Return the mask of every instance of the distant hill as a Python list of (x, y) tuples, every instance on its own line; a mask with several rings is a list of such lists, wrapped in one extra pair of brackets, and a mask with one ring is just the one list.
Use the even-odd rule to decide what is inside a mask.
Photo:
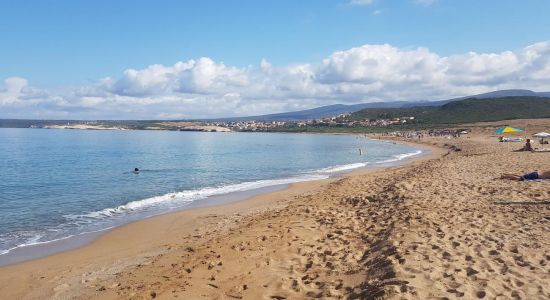
[(357, 119), (367, 119), (407, 117), (415, 117), (416, 122), (423, 124), (452, 124), (515, 119), (530, 118), (550, 118), (550, 97), (526, 96), (519, 96), (517, 97), (506, 97), (479, 99), (480, 98), (471, 98), (449, 102), (440, 106), (426, 106), (391, 108), (384, 108), (364, 109), (353, 113), (350, 118)]
[(359, 111), (363, 109), (372, 108), (407, 108), (416, 107), (439, 106), (455, 101), (463, 100), (469, 98), (486, 99), (491, 98), (514, 97), (550, 97), (550, 92), (534, 92), (530, 90), (515, 89), (513, 90), (501, 90), (482, 94), (437, 101), (394, 101), (382, 102), (364, 103), (352, 105), (337, 104), (299, 111), (279, 113), (263, 115), (243, 117), (212, 119), (208, 120), (225, 121), (246, 121), (250, 120), (265, 121), (294, 121), (316, 119), (329, 116), (334, 116), (345, 113), (351, 113)]
[(266, 121), (295, 121), (312, 119), (316, 119), (329, 116), (333, 116), (345, 113), (349, 113), (361, 110), (367, 108), (379, 108), (400, 107), (407, 103), (406, 101), (396, 101), (392, 102), (380, 102), (366, 103), (351, 105), (338, 104), (319, 107), (305, 110), (290, 112), (261, 115), (256, 116), (240, 117), (212, 119), (209, 120), (224, 121), (245, 121), (249, 120)]
[(550, 97), (550, 92), (535, 92), (530, 90), (518, 89), (511, 89), (507, 90), (501, 90), (485, 93), (474, 95), (455, 98), (445, 100), (433, 101), (427, 101), (409, 102), (405, 103), (402, 107), (409, 107), (432, 106), (438, 106), (443, 105), (450, 102), (462, 100), (470, 98), (485, 99), (493, 98), (514, 97)]

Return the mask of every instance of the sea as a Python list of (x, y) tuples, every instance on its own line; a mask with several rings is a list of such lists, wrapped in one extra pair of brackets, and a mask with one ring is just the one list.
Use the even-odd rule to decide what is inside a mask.
[[(358, 135), (272, 133), (224, 133), (157, 131), (36, 129), (0, 128), (0, 265), (7, 264), (52, 253), (62, 248), (49, 247), (47, 251), (40, 250), (40, 245), (56, 244), (73, 239), (81, 240), (118, 226), (144, 218), (206, 204), (212, 198), (234, 200), (251, 192), (282, 188), (296, 182), (324, 179), (360, 168), (398, 163), (415, 156), (426, 154), (426, 150), (407, 145), (369, 139)], [(133, 172), (134, 168), (140, 168), (138, 173)], [(35, 251), (24, 251), (27, 247)]]

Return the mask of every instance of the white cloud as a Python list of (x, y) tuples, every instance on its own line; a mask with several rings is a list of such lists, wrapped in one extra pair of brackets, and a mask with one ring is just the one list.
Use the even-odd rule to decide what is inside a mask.
[(168, 92), (195, 93), (199, 94), (218, 93), (224, 93), (228, 89), (244, 86), (248, 84), (248, 80), (246, 70), (226, 66), (222, 63), (217, 63), (208, 57), (204, 57), (197, 60), (190, 60), (186, 62), (177, 62), (174, 66), (168, 67), (160, 65), (153, 65), (141, 70), (130, 69), (125, 71), (122, 78), (114, 82), (108, 79), (105, 81), (111, 92), (116, 94), (137, 97), (164, 94)]
[(18, 77), (11, 77), (4, 80), (4, 87), (0, 89), (0, 105), (3, 105), (12, 103), (17, 102), (21, 99), (18, 98), (22, 95), (24, 89), (28, 84), (26, 79)]
[(320, 62), (281, 66), (274, 65), (264, 58), (257, 66), (239, 67), (229, 66), (205, 57), (184, 62), (178, 62), (171, 66), (153, 65), (140, 70), (128, 69), (118, 78), (109, 77), (98, 80), (96, 84), (74, 88), (39, 89), (28, 85), (26, 79), (15, 77), (8, 78), (0, 88), (0, 117), (71, 118), (99, 119), (104, 118), (148, 119), (165, 118), (197, 118), (259, 114), (302, 109), (337, 103), (354, 103), (385, 100), (433, 100), (467, 95), (501, 89), (522, 88), (538, 91), (550, 91), (550, 42), (541, 42), (516, 51), (504, 51), (500, 53), (480, 53), (472, 52), (442, 57), (426, 48), (405, 49), (386, 44), (378, 45), (366, 45), (332, 53)]
[(376, 82), (396, 83), (401, 82), (415, 82), (428, 81), (432, 77), (441, 71), (439, 57), (423, 47), (413, 50), (403, 50), (386, 44), (384, 45), (366, 45), (344, 51), (336, 52), (323, 61), (323, 65), (319, 71), (319, 78), (321, 82), (328, 83), (336, 83), (349, 82), (366, 84), (370, 84)]

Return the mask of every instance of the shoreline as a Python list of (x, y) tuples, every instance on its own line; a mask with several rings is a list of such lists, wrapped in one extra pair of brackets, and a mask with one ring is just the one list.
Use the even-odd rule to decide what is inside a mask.
[(287, 189), (226, 205), (169, 214), (129, 224), (112, 231), (85, 247), (29, 262), (0, 268), (0, 294), (11, 299), (60, 299), (174, 299), (301, 299), (305, 298), (396, 299), (462, 298), (467, 299), (548, 299), (550, 292), (548, 288), (550, 257), (549, 182), (510, 181), (494, 178), (505, 172), (519, 173), (550, 168), (550, 153), (513, 152), (488, 136), (486, 128), (478, 128), (476, 133), (459, 139), (427, 138), (421, 146), (436, 147), (437, 152), (408, 161), (406, 165), (378, 169), (356, 170), (338, 179), (298, 183)]
[(157, 255), (170, 252), (172, 247), (166, 247), (168, 241), (173, 241), (175, 233), (178, 240), (200, 240), (211, 234), (222, 235), (230, 231), (245, 218), (278, 209), (297, 197), (318, 193), (330, 184), (349, 177), (362, 176), (386, 170), (398, 169), (441, 156), (441, 151), (437, 148), (419, 146), (429, 150), (429, 154), (402, 160), (395, 166), (369, 166), (353, 170), (334, 178), (294, 183), (281, 190), (265, 194), (256, 195), (243, 200), (214, 206), (188, 209), (155, 216), (126, 224), (103, 233), (89, 243), (79, 247), (43, 257), (7, 265), (0, 267), (0, 292), (5, 295), (7, 291), (13, 291), (13, 297), (24, 291), (12, 287), (17, 286), (41, 285), (40, 279), (59, 280), (59, 275), (67, 272), (66, 266), (70, 266), (70, 274), (92, 274), (99, 269), (122, 269), (138, 265)]
[[(321, 182), (334, 180), (350, 175), (362, 174), (371, 170), (377, 170), (383, 168), (391, 168), (409, 164), (411, 161), (420, 160), (426, 156), (430, 156), (439, 151), (439, 148), (428, 145), (421, 145), (413, 143), (400, 143), (409, 145), (416, 148), (421, 148), (421, 153), (387, 162), (378, 162), (364, 166), (335, 172), (327, 175), (326, 179), (314, 179), (301, 181), (290, 183), (278, 184), (247, 190), (217, 194), (208, 197), (173, 210), (151, 215), (110, 227), (94, 231), (79, 233), (55, 240), (42, 242), (34, 244), (15, 247), (7, 253), (0, 255), (0, 269), (24, 263), (42, 259), (55, 255), (77, 250), (87, 246), (103, 236), (122, 227), (138, 222), (167, 215), (174, 214), (185, 211), (203, 208), (207, 209), (212, 207), (228, 205), (239, 202), (247, 201), (259, 196), (266, 195), (293, 188), (294, 184), (309, 182)], [(368, 139), (396, 143), (393, 140), (375, 139), (369, 136)], [(352, 134), (360, 137), (363, 135)]]

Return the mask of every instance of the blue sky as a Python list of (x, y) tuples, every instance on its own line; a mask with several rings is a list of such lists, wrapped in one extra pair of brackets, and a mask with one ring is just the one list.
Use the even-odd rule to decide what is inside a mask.
[[(72, 105), (77, 102), (74, 90), (96, 88), (107, 80), (111, 86), (125, 79), (127, 69), (144, 70), (153, 65), (172, 66), (178, 62), (207, 58), (228, 68), (243, 70), (259, 69), (262, 58), (281, 72), (297, 65), (307, 65), (313, 69), (320, 66), (335, 53), (366, 45), (390, 45), (402, 52), (424, 49), (442, 58), (464, 55), (471, 51), (482, 54), (500, 54), (510, 50), (520, 57), (526, 47), (550, 40), (550, 1), (540, 0), (515, 1), (431, 0), (250, 1), (0, 1), (0, 29), (2, 33), (0, 51), (0, 93), (3, 79), (18, 78), (4, 84), (4, 91), (24, 86), (33, 89), (33, 100), (39, 93), (45, 97), (63, 98)], [(353, 103), (406, 96), (387, 93), (370, 93), (373, 87), (354, 92), (355, 97), (337, 97), (324, 94), (274, 95), (268, 105), (259, 106), (256, 96), (232, 86), (211, 96), (238, 94), (240, 98), (239, 109), (210, 112), (209, 108), (181, 116), (260, 113), (273, 110), (297, 109), (337, 102)], [(448, 92), (412, 93), (411, 98), (430, 99), (506, 87), (545, 88), (532, 80), (528, 84), (512, 83), (508, 75), (508, 82), (498, 81), (493, 85), (477, 82), (468, 89), (450, 88)], [(176, 97), (184, 102), (205, 91), (175, 92), (171, 89), (156, 96), (155, 102), (164, 97)], [(34, 115), (55, 116), (55, 109), (49, 104), (50, 112), (9, 107), (12, 116)], [(111, 88), (92, 96), (107, 98), (111, 96), (151, 98), (151, 93), (119, 93)], [(246, 74), (247, 85), (253, 85), (257, 75)], [(0, 104), (13, 106), (16, 101), (12, 99)], [(320, 70), (307, 70), (319, 78)], [(339, 94), (349, 89), (338, 87)], [(87, 117), (86, 111), (77, 116)], [(59, 116), (71, 114), (65, 111)]]
[(141, 68), (154, 63), (171, 64), (177, 61), (207, 56), (230, 65), (243, 66), (254, 64), (265, 58), (276, 64), (302, 63), (321, 59), (333, 52), (365, 44), (387, 43), (400, 47), (424, 47), (443, 55), (472, 51), (483, 52), (497, 52), (517, 49), (542, 40), (550, 40), (550, 1), (478, 1), (437, 1), (428, 6), (409, 1), (375, 1), (370, 5), (350, 5), (345, 1), (60, 1), (49, 1), (4, 1), (0, 10), (0, 30), (4, 32), (0, 49), (0, 77), (21, 76), (40, 86), (82, 83), (117, 74), (128, 68)]

